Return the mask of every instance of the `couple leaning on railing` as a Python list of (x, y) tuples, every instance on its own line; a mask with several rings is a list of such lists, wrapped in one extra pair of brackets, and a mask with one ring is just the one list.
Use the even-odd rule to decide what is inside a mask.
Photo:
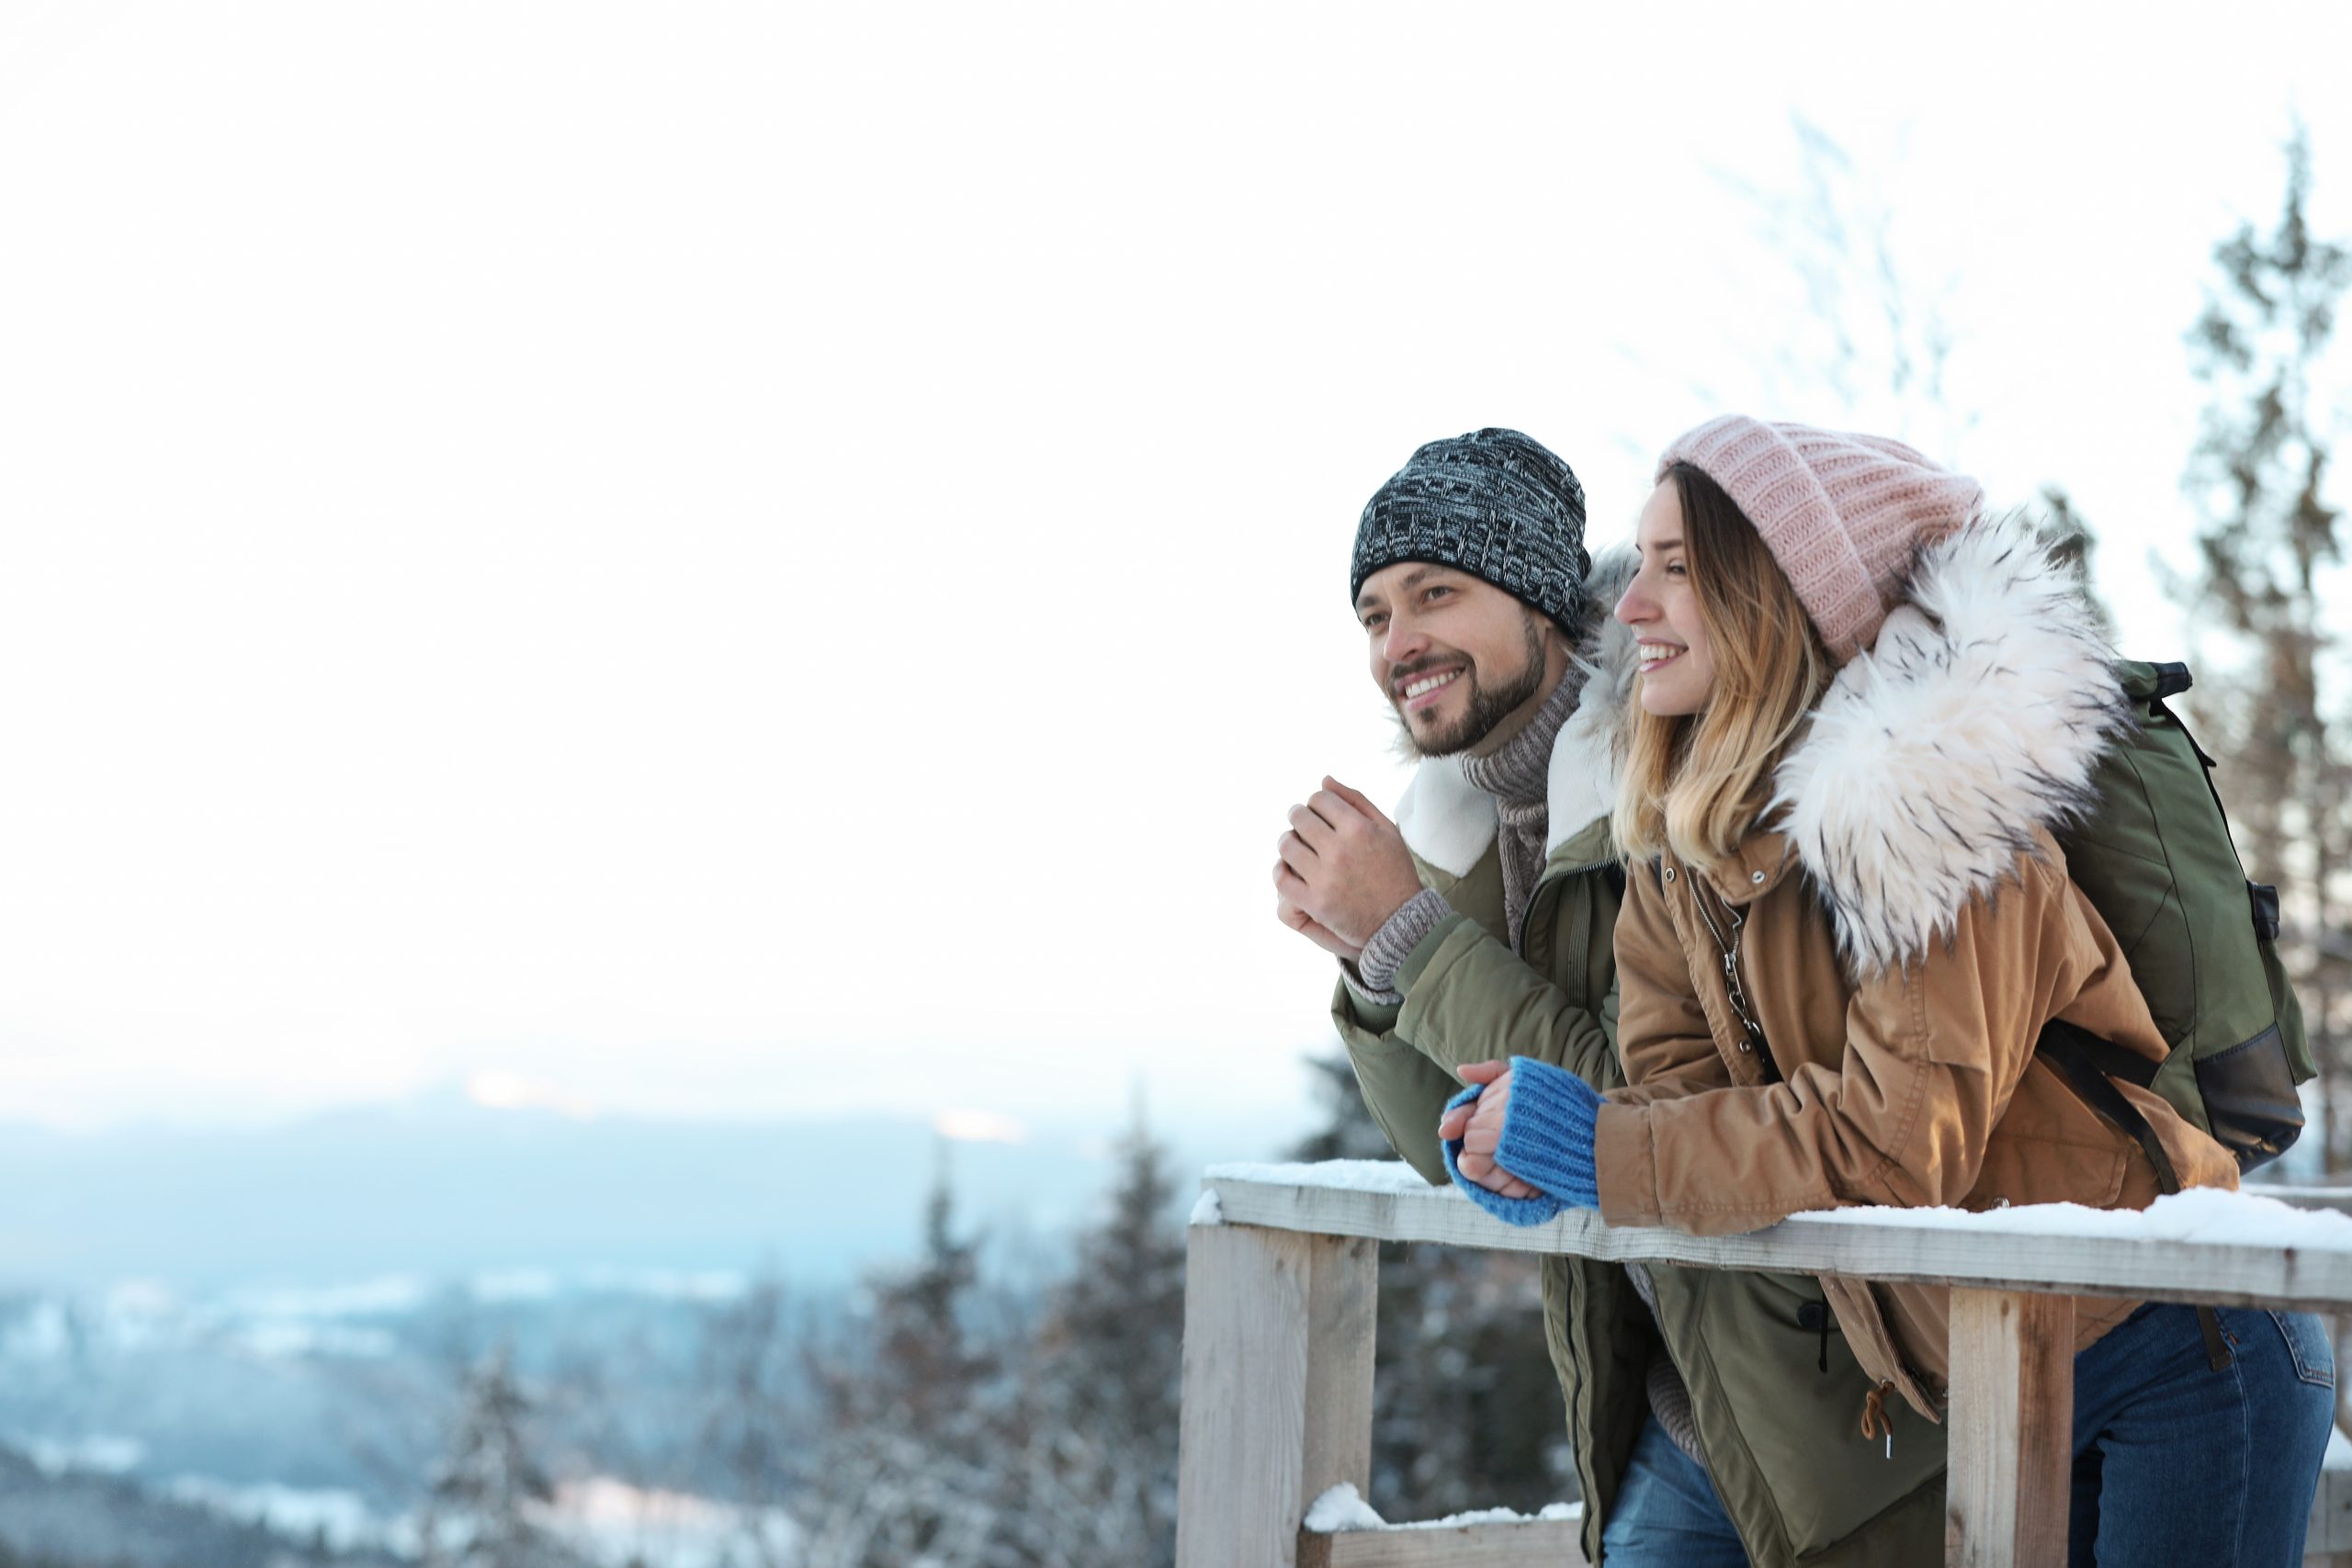
[[(2292, 1139), (2308, 1056), (2272, 951), (2276, 907), (2239, 874), (2199, 755), (2164, 705), (2185, 673), (2119, 664), (2098, 634), (2085, 587), (2019, 518), (1988, 514), (1980, 487), (1894, 441), (1725, 416), (1668, 446), (1629, 552), (1587, 557), (1583, 491), (1565, 462), (1518, 432), (1490, 429), (1421, 447), (1364, 508), (1350, 580), (1373, 671), (1421, 764), (1394, 818), (1332, 779), (1292, 812), (1275, 870), (1279, 918), (1340, 960), (1334, 1014), (1369, 1105), (1401, 1156), (1515, 1224), (1583, 1207), (1612, 1223), (1725, 1235), (1838, 1205), (2145, 1207), (2161, 1190), (2221, 1186)], [(1551, 1257), (1543, 1274), (1548, 1328), (1585, 1499), (1585, 1552), (1608, 1563), (1922, 1563), (1942, 1555), (1949, 1292), (1939, 1285)], [(2334, 1415), (2327, 1336), (2309, 1314), (2085, 1297), (2073, 1303), (2072, 1562), (2295, 1563)]]

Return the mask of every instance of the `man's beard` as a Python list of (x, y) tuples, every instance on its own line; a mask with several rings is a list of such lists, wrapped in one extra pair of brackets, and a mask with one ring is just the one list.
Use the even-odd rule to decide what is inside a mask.
[[(1534, 697), (1541, 687), (1546, 671), (1545, 649), (1536, 616), (1530, 613), (1523, 621), (1526, 637), (1524, 664), (1521, 671), (1489, 689), (1480, 680), (1475, 664), (1456, 679), (1469, 683), (1469, 705), (1456, 723), (1425, 735), (1416, 731), (1403, 711), (1392, 699), (1392, 716), (1398, 726), (1398, 749), (1409, 761), (1452, 755), (1478, 746), (1504, 718)], [(1391, 689), (1418, 671), (1408, 671), (1391, 676)]]

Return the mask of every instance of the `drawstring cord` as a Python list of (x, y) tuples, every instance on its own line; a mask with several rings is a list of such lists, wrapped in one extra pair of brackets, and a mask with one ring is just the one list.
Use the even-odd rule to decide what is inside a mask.
[(1884, 1437), (1886, 1458), (1892, 1458), (1892, 1424), (1884, 1410), (1884, 1397), (1895, 1386), (1890, 1382), (1882, 1382), (1867, 1394), (1860, 1424), (1862, 1436), (1868, 1440)]

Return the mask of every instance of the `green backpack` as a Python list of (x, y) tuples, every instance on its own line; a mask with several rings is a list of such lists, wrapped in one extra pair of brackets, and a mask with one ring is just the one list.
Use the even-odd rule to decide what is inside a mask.
[[(2152, 1087), (2188, 1119), (2232, 1150), (2245, 1170), (2274, 1159), (2297, 1139), (2304, 1122), (2295, 1087), (2315, 1076), (2301, 1010), (2276, 949), (2279, 908), (2276, 888), (2246, 878), (2209, 773), (2214, 765), (2165, 704), (2192, 684), (2185, 664), (2125, 662), (2117, 669), (2136, 716), (2094, 773), (2099, 802), (2083, 824), (2060, 838), (2072, 875), (2116, 934), (2170, 1054), (2160, 1065), (2054, 1020), (2038, 1043), (2094, 1105), (2112, 1117), (2130, 1103), (2098, 1075)], [(2154, 1136), (2134, 1111), (2124, 1127), (2147, 1146)], [(2154, 1159), (2161, 1178), (2170, 1174), (2167, 1161)]]

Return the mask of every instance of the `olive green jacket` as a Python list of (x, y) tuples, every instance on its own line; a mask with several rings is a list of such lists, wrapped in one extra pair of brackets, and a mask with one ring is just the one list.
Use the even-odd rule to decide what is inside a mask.
[[(1662, 1335), (1690, 1390), (1706, 1467), (1755, 1564), (1910, 1564), (1941, 1560), (1944, 1431), (1905, 1410), (1895, 1418), (1892, 1450), (1862, 1437), (1860, 1419), (1872, 1382), (1855, 1364), (1815, 1279), (1651, 1265), (1658, 1317), (1654, 1325), (1622, 1266), (1556, 1256), (1542, 1269), (1548, 1344), (1566, 1404), (1568, 1431), (1585, 1496), (1584, 1551), (1599, 1563), (1601, 1532), (1648, 1407), (1644, 1371)], [(1434, 1185), (1448, 1181), (1434, 1130), (1442, 1105), (1461, 1086), (1453, 1069), (1465, 1063), (1523, 1055), (1566, 1067), (1603, 1090), (1623, 1085), (1615, 1046), (1617, 991), (1611, 939), (1623, 884), (1593, 771), (1569, 753), (1580, 746), (1608, 755), (1614, 740), (1581, 712), (1564, 728), (1554, 754), (1552, 844), (1521, 922), (1521, 957), (1507, 942), (1493, 801), (1468, 786), (1452, 759), (1427, 761), (1396, 814), (1427, 883), (1455, 910), (1419, 943), (1396, 977), (1401, 1005), (1372, 1006), (1340, 985), (1332, 1010), (1368, 1106), (1397, 1153)], [(1612, 683), (1594, 678), (1587, 700)]]

